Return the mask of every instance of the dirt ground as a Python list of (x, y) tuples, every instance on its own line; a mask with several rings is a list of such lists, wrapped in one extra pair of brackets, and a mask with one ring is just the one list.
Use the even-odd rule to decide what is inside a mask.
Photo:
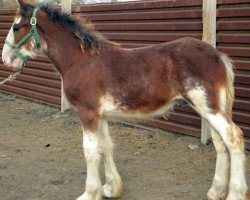
[[(86, 167), (82, 147), (82, 136), (78, 118), (72, 111), (63, 116), (58, 117), (59, 109), (54, 107), (44, 105), (0, 93), (0, 200), (70, 200), (75, 199), (83, 193), (86, 175)], [(124, 181), (125, 191), (121, 200), (201, 200), (206, 199), (206, 193), (211, 184), (215, 163), (215, 152), (212, 144), (205, 146), (201, 145), (198, 138), (168, 133), (157, 129), (147, 130), (124, 125), (117, 123), (110, 123), (110, 129), (115, 145), (115, 158), (118, 169)], [(246, 171), (248, 183), (250, 183), (250, 158), (248, 151)], [(104, 184), (103, 166), (101, 167), (101, 177)], [(198, 145), (197, 149), (191, 149), (189, 145)]]

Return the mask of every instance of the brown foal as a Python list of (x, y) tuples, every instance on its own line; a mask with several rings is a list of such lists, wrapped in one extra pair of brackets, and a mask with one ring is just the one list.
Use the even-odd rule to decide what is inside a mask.
[[(176, 101), (182, 99), (189, 103), (201, 116), (209, 122), (215, 147), (217, 151), (217, 163), (213, 183), (207, 195), (209, 200), (218, 200), (222, 198), (229, 200), (246, 200), (247, 188), (244, 171), (244, 144), (242, 131), (232, 120), (232, 106), (234, 98), (234, 91), (233, 87), (234, 75), (231, 62), (227, 56), (219, 52), (211, 46), (198, 40), (190, 38), (185, 38), (162, 44), (133, 49), (125, 49), (109, 41), (97, 34), (89, 24), (83, 21), (78, 21), (65, 14), (44, 5), (38, 8), (27, 2), (19, 0), (19, 8), (12, 27), (9, 32), (2, 54), (4, 65), (20, 70), (28, 57), (34, 58), (41, 49), (48, 56), (62, 77), (66, 96), (69, 102), (78, 110), (83, 129), (83, 145), (87, 166), (87, 176), (84, 194), (80, 196), (77, 200), (101, 200), (102, 196), (112, 198), (119, 198), (123, 191), (123, 184), (113, 159), (113, 145), (108, 130), (108, 119), (117, 117), (142, 118), (163, 115)], [(99, 173), (100, 157), (104, 157), (106, 183), (102, 187)], [(19, 46), (21, 39), (30, 31), (31, 27), (36, 31), (40, 41), (40, 48), (34, 33)]]

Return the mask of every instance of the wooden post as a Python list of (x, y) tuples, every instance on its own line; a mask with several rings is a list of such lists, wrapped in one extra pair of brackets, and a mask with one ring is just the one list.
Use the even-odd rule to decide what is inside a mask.
[(61, 3), (62, 8), (62, 11), (67, 13), (71, 14), (71, 0), (62, 0), (62, 5)]
[[(63, 87), (63, 80), (61, 77), (61, 112), (65, 112), (66, 110), (70, 109), (70, 104), (67, 99), (65, 95), (65, 93)], [(62, 0), (62, 11), (67, 13), (71, 14), (71, 0)]]
[(216, 47), (216, 14), (217, 0), (203, 0), (203, 36), (202, 40), (210, 44), (214, 47)]
[[(203, 36), (202, 40), (210, 44), (214, 47), (216, 48), (216, 16), (217, 0), (203, 0), (203, 12), (202, 10), (203, 18)], [(206, 120), (202, 118), (202, 122), (201, 127), (202, 125), (201, 132), (201, 141), (203, 144), (207, 144), (208, 140), (211, 138), (211, 134), (209, 130), (209, 126), (207, 121)]]

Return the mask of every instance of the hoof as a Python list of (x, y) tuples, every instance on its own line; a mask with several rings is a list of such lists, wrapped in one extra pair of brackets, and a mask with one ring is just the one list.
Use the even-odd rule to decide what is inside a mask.
[(248, 191), (247, 186), (246, 186), (244, 187), (243, 187), (240, 189), (231, 188), (229, 191), (228, 195), (226, 199), (227, 200), (249, 200)]
[(119, 182), (115, 182), (115, 181), (111, 183), (106, 183), (103, 187), (103, 196), (107, 198), (117, 198), (121, 197), (121, 196), (123, 192), (123, 185), (121, 179)]
[(84, 194), (77, 198), (77, 200), (102, 200), (102, 197), (101, 192), (97, 192), (93, 194), (86, 192)]
[(231, 195), (232, 194), (228, 195), (229, 196), (225, 199), (228, 200), (250, 200), (250, 198), (247, 196), (239, 196)]
[(227, 193), (226, 190), (224, 190), (218, 191), (213, 188), (210, 188), (210, 189), (207, 194), (207, 196), (208, 200), (225, 200), (226, 198)]

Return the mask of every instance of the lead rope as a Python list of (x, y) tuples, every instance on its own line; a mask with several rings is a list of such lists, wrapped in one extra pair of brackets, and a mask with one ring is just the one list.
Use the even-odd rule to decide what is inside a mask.
[(23, 70), (20, 70), (14, 74), (12, 74), (7, 78), (1, 82), (0, 81), (0, 85), (3, 85), (8, 82), (11, 82), (17, 78), (19, 74), (20, 75), (22, 71)]

